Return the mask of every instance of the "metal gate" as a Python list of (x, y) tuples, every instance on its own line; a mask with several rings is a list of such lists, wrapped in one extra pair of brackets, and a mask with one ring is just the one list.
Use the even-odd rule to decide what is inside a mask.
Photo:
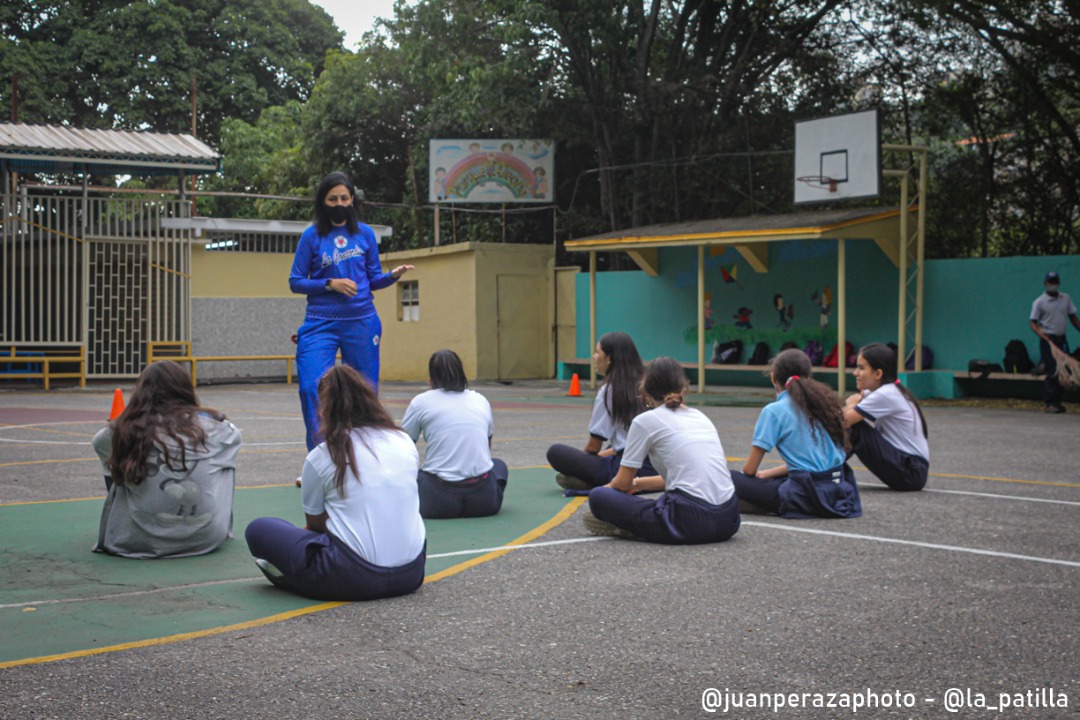
[(19, 195), (3, 197), (0, 263), (0, 342), (26, 347), (57, 345), (83, 345), (87, 350), (87, 377), (124, 378), (137, 376), (145, 362), (147, 342), (161, 340), (174, 341), (190, 339), (190, 230), (162, 227), (161, 219), (190, 216), (190, 202), (142, 197), (124, 198), (30, 194), (24, 187)]

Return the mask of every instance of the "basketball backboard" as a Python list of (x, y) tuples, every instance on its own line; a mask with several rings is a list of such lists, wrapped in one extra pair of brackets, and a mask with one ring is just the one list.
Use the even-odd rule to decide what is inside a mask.
[(879, 111), (875, 109), (800, 122), (795, 125), (794, 203), (824, 202), (855, 198), (878, 197), (881, 191), (881, 148)]

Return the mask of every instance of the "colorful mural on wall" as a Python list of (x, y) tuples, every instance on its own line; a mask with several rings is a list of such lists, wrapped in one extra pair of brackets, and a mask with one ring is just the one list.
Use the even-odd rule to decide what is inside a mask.
[(429, 144), (429, 202), (512, 203), (550, 203), (554, 201), (552, 186), (554, 174), (554, 146), (551, 140), (517, 139), (461, 139), (457, 140), (431, 140)]

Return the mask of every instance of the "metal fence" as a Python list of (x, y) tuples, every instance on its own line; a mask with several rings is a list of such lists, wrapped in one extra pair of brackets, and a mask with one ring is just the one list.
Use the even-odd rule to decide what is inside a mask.
[(84, 346), (87, 351), (87, 377), (124, 378), (136, 376), (145, 362), (147, 342), (190, 340), (190, 230), (162, 227), (162, 219), (190, 216), (190, 203), (184, 200), (149, 197), (114, 197), (29, 191), (23, 187), (19, 193), (0, 197), (0, 344), (30, 349), (51, 346)]

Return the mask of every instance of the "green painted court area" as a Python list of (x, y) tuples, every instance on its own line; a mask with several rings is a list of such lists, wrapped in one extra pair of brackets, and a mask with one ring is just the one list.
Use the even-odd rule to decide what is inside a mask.
[[(259, 573), (242, 537), (249, 520), (270, 514), (301, 524), (303, 517), (297, 487), (238, 488), (234, 505), (234, 538), (216, 552), (201, 557), (158, 560), (133, 560), (92, 553), (103, 499), (81, 500), (0, 506), (0, 576), (6, 580), (0, 590), (0, 664), (111, 647), (250, 622), (325, 605), (273, 588)], [(427, 521), (427, 578), (484, 553), (444, 554), (503, 546), (551, 520), (568, 503), (546, 469), (514, 469), (511, 473), (501, 514), (487, 518)]]

